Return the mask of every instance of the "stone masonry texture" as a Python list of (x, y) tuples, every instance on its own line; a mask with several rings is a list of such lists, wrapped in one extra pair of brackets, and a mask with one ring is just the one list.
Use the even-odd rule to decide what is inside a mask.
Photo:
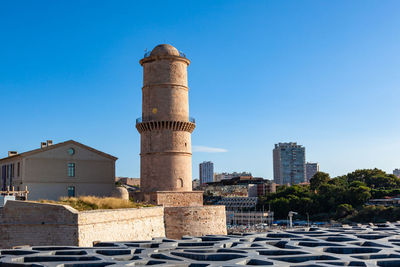
[(181, 241), (164, 238), (158, 238), (148, 241), (105, 242), (97, 243), (94, 247), (86, 248), (70, 246), (54, 247), (35, 246), (11, 250), (0, 250), (0, 266), (22, 267), (27, 265), (38, 267), (46, 266), (53, 267), (77, 267), (88, 266), (92, 267), (115, 266), (142, 266), (147, 265), (191, 267), (198, 266), (276, 266), (328, 267), (337, 266), (380, 266), (389, 267), (400, 266), (400, 224), (395, 223), (352, 227), (322, 228), (311, 228), (282, 231), (269, 231), (264, 233), (248, 234), (214, 235), (198, 237), (184, 236)]
[(154, 237), (164, 237), (165, 235), (163, 207), (156, 207), (133, 209), (99, 210), (87, 211), (79, 212), (69, 206), (17, 201), (8, 201), (4, 208), (0, 208), (0, 248), (10, 248), (14, 246), (29, 245), (41, 246), (45, 245), (90, 246), (96, 241), (149, 240)]
[(177, 49), (170, 45), (164, 44), (155, 47), (150, 54), (145, 56), (140, 62), (143, 67), (142, 110), (142, 119), (135, 125), (141, 135), (141, 175), (141, 192), (146, 193), (160, 191), (192, 191), (191, 134), (195, 126), (194, 122), (189, 120), (189, 107), (187, 75), (187, 66), (191, 63), (188, 59), (180, 54)]
[(223, 235), (227, 233), (226, 227), (225, 206), (201, 206), (199, 207), (165, 207), (164, 209), (165, 217), (164, 215), (166, 236), (169, 238), (178, 239), (186, 235), (197, 235), (218, 234)]
[(203, 206), (203, 191), (179, 192), (165, 192), (157, 191), (159, 192), (154, 192), (146, 194), (144, 199), (149, 202), (153, 203), (157, 205), (162, 205), (165, 207), (182, 207), (199, 206)]

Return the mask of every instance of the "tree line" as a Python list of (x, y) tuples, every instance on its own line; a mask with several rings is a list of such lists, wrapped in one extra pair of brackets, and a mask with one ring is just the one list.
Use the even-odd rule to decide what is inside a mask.
[(309, 185), (279, 186), (276, 193), (272, 193), (259, 198), (258, 209), (270, 207), (277, 219), (286, 219), (289, 211), (295, 211), (299, 213), (299, 218), (305, 218), (309, 216), (311, 220), (337, 220), (345, 222), (353, 222), (351, 221), (366, 222), (394, 221), (400, 219), (400, 208), (394, 207), (372, 206), (364, 204), (371, 198), (382, 198), (386, 196), (395, 196), (400, 194), (400, 179), (379, 169), (368, 169), (358, 170), (339, 177), (331, 178), (328, 173), (318, 172), (311, 178)]

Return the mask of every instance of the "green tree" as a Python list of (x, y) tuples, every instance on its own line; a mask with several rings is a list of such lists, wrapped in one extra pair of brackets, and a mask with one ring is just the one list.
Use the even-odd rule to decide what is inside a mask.
[(272, 210), (274, 211), (274, 214), (276, 218), (286, 218), (290, 210), (290, 206), (289, 199), (282, 198), (279, 198), (275, 199), (270, 202)]
[(367, 200), (371, 198), (370, 188), (365, 186), (353, 186), (349, 188), (348, 193), (348, 199), (352, 206), (357, 207), (362, 206)]
[(315, 196), (316, 200), (314, 201), (319, 204), (316, 208), (317, 212), (328, 213), (332, 213), (336, 212), (336, 209), (338, 205), (345, 203), (346, 191), (346, 189), (342, 187), (334, 185), (329, 184), (325, 183), (327, 184), (323, 184), (318, 188), (318, 192)]
[(330, 179), (330, 178), (329, 174), (322, 172), (317, 172), (317, 173), (313, 175), (313, 176), (310, 180), (310, 189), (313, 190), (313, 191), (318, 189), (322, 184), (327, 184)]
[(353, 213), (354, 209), (353, 208), (350, 204), (341, 204), (337, 207), (336, 214), (336, 218), (342, 218), (347, 216)]
[(330, 184), (345, 188), (346, 187), (348, 187), (348, 180), (346, 175), (342, 176), (341, 176), (333, 178), (328, 181), (328, 184)]
[(347, 174), (347, 178), (349, 183), (353, 182), (354, 181), (360, 181), (365, 183), (368, 184), (368, 180), (372, 179), (371, 178), (371, 177), (379, 175), (382, 176), (386, 176), (387, 174), (383, 171), (379, 169), (375, 168), (376, 169), (367, 169), (357, 170), (351, 173)]
[(385, 188), (389, 189), (398, 187), (399, 185), (399, 178), (395, 177), (396, 176), (380, 175), (374, 175), (376, 176), (369, 177), (366, 179), (366, 183), (369, 187), (374, 188)]

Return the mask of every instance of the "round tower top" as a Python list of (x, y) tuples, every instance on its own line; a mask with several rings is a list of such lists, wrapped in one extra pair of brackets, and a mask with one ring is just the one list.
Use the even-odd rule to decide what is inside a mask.
[(159, 44), (161, 45), (157, 45), (151, 52), (150, 55), (153, 56), (163, 56), (167, 55), (172, 56), (180, 56), (179, 52), (176, 48), (171, 45), (167, 44)]
[(186, 57), (183, 53), (178, 51), (176, 48), (171, 45), (167, 44), (161, 44), (154, 47), (154, 49), (150, 52), (146, 52), (143, 59), (142, 59), (138, 62), (143, 66), (144, 63), (147, 63), (162, 59), (171, 59), (177, 61), (182, 61), (186, 63), (188, 65), (190, 64), (190, 60), (186, 58)]

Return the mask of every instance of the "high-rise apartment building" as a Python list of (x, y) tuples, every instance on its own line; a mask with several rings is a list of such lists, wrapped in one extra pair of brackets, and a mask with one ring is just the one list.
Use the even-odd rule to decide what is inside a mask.
[(393, 169), (393, 174), (399, 178), (400, 178), (400, 169), (395, 169), (394, 171)]
[(206, 183), (213, 182), (214, 170), (214, 166), (213, 162), (209, 161), (205, 161), (202, 163), (200, 163), (199, 168), (199, 172), (200, 184), (204, 184)]
[(273, 162), (274, 178), (274, 182), (278, 184), (291, 184), (289, 185), (297, 184), (305, 182), (306, 175), (305, 164), (305, 148), (302, 146), (294, 142), (288, 143), (281, 143), (275, 144), (275, 148), (273, 150)]
[(307, 162), (306, 165), (306, 181), (309, 182), (311, 178), (312, 178), (315, 173), (319, 172), (319, 164), (317, 163)]

